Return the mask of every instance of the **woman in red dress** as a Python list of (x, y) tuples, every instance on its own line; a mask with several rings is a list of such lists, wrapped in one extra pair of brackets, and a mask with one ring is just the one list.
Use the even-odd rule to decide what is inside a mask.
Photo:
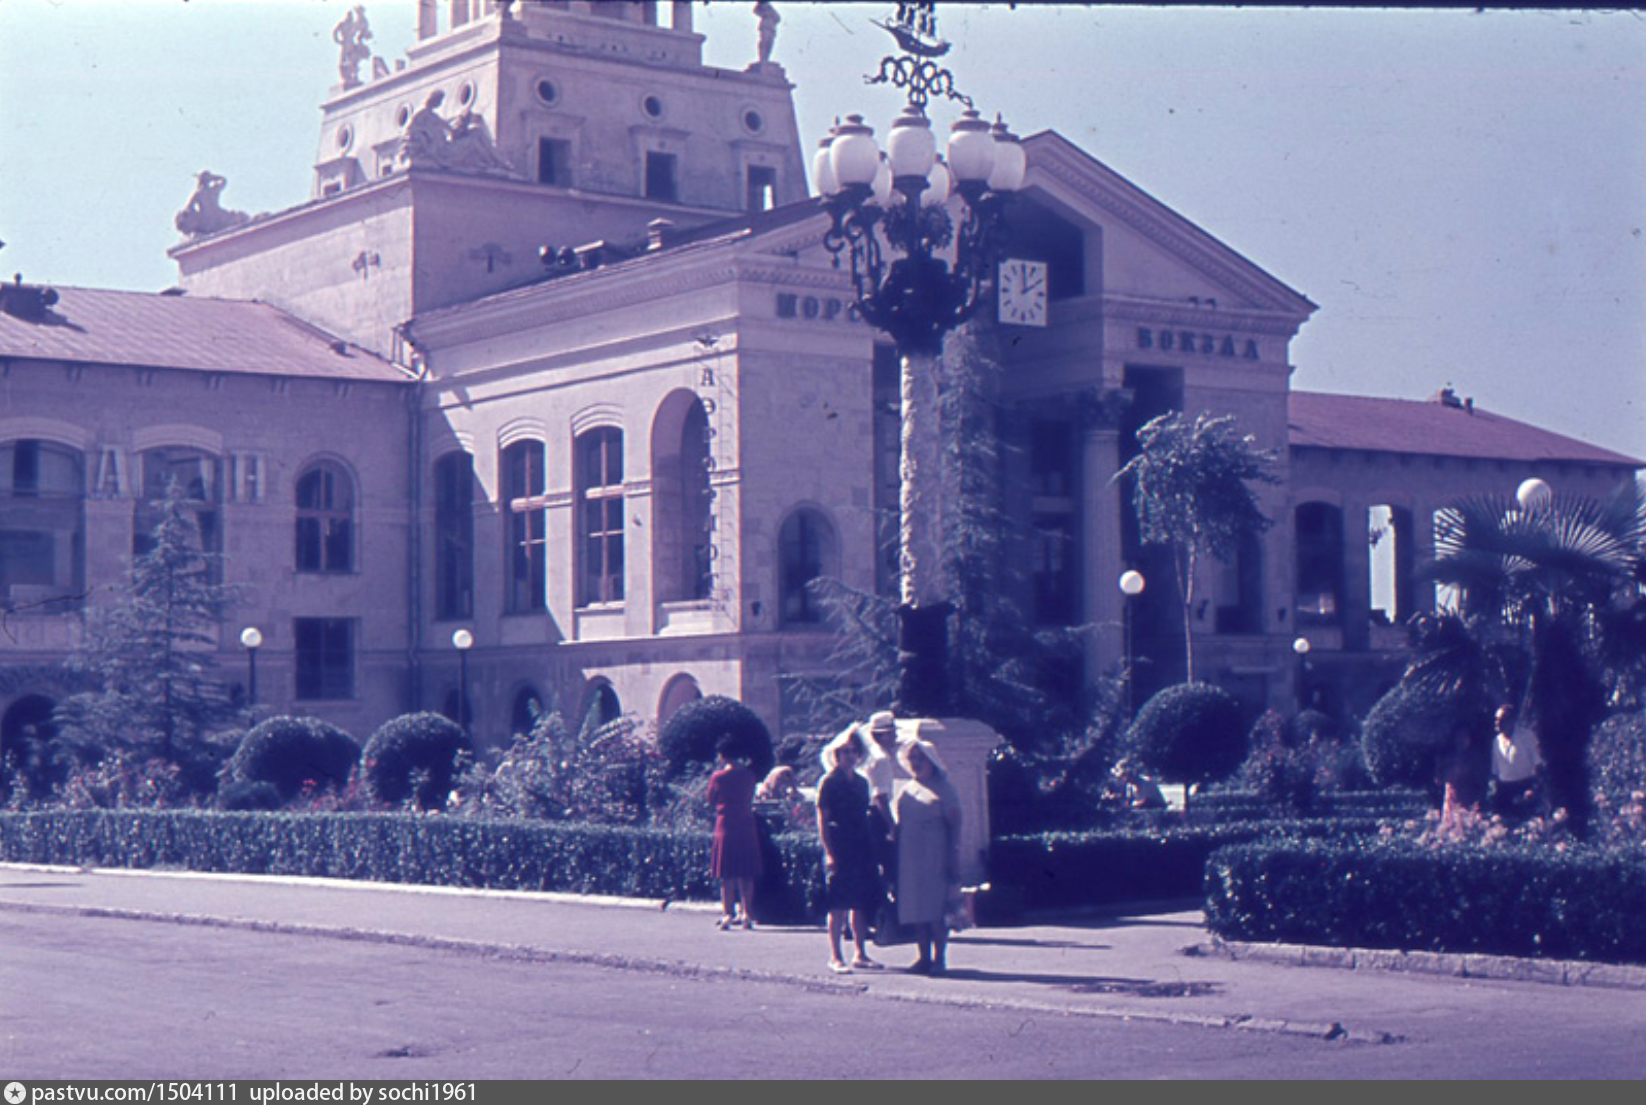
[(755, 879), (761, 874), (761, 857), (758, 830), (752, 804), (757, 781), (748, 766), (736, 759), (736, 741), (729, 735), (721, 737), (716, 749), (720, 765), (710, 779), (707, 794), (708, 802), (716, 813), (711, 858), (711, 876), (720, 880), (724, 913), (717, 926), (724, 931), (739, 923), (745, 929), (753, 929), (752, 902)]

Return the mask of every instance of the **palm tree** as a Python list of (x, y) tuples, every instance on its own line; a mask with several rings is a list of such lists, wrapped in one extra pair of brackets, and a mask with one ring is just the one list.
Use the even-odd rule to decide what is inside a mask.
[[(1484, 643), (1522, 658), (1522, 672), (1502, 688), (1525, 699), (1547, 765), (1552, 801), (1566, 808), (1579, 832), (1586, 823), (1589, 799), (1583, 757), (1593, 728), (1601, 719), (1606, 696), (1590, 658), (1603, 652), (1607, 627), (1632, 624), (1634, 618), (1621, 615), (1642, 605), (1639, 575), (1646, 561), (1646, 502), (1633, 483), (1605, 501), (1574, 495), (1526, 496), (1526, 502), (1506, 496), (1475, 496), (1443, 510), (1436, 516), (1435, 561), (1427, 570), (1428, 578), (1457, 589), (1459, 616)], [(1430, 674), (1449, 670), (1443, 656), (1430, 656)]]

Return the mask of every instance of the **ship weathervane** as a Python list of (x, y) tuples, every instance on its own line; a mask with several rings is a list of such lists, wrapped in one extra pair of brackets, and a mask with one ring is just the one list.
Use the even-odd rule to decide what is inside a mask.
[(871, 20), (875, 24), (891, 33), (905, 52), (922, 57), (940, 57), (948, 52), (951, 44), (941, 38), (936, 31), (935, 0), (923, 2), (898, 4), (896, 17), (890, 21)]

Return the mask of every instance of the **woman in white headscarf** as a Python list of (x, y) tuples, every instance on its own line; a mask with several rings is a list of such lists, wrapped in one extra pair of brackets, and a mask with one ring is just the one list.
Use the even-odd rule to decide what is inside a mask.
[[(872, 969), (881, 966), (869, 957), (866, 946), (872, 912), (880, 898), (877, 869), (871, 843), (869, 781), (857, 770), (868, 756), (868, 741), (854, 724), (828, 743), (820, 756), (826, 772), (817, 791), (817, 819), (825, 866), (831, 972), (845, 974), (854, 969)], [(856, 952), (849, 965), (843, 957), (842, 939), (849, 920)]]
[(896, 903), (899, 923), (915, 928), (918, 959), (908, 970), (921, 974), (939, 974), (946, 970), (947, 927), (944, 918), (949, 903), (960, 898), (960, 842), (962, 823), (961, 800), (934, 745), (927, 741), (912, 740), (899, 747), (899, 757), (912, 778), (895, 798), (897, 857)]

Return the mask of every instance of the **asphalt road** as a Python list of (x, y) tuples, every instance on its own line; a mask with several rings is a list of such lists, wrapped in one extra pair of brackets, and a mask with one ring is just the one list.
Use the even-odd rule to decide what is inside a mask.
[(1466, 1018), (1438, 1019), (1414, 1007), (1398, 1042), (1378, 1043), (1043, 1011), (921, 1002), (818, 984), (604, 967), (510, 955), (275, 932), (87, 916), (0, 912), (0, 1079), (262, 1079), (1045, 1078), (1637, 1078), (1646, 1073), (1646, 1002), (1638, 992), (1586, 1003), (1562, 988), (1452, 980), (1503, 997)]

